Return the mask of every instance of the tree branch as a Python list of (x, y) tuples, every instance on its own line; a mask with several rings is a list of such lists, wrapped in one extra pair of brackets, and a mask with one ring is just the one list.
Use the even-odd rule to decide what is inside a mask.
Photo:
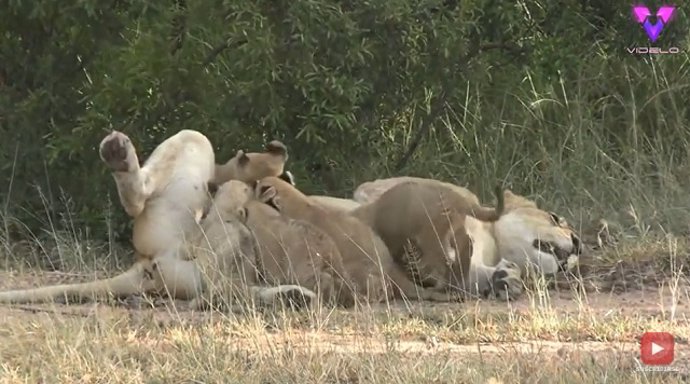
[[(448, 97), (447, 82), (441, 80), (441, 90), (437, 98), (432, 103), (429, 114), (423, 120), (418, 130), (411, 141), (409, 146), (394, 167), (395, 173), (399, 172), (405, 167), (412, 156), (431, 129), (434, 122), (443, 109)], [(495, 49), (500, 49), (514, 51), (521, 51), (521, 48), (515, 45), (503, 43), (489, 43), (481, 45), (477, 43), (475, 38), (475, 43), (471, 45), (464, 57), (459, 62), (459, 68), (454, 69), (458, 74), (466, 68), (470, 61), (482, 52)]]
[(442, 110), (447, 98), (447, 93), (443, 88), (439, 95), (432, 103), (429, 114), (424, 118), (420, 127), (411, 141), (409, 147), (395, 165), (394, 169), (396, 173), (402, 170), (421, 143), (422, 139), (427, 135), (431, 128), (432, 124), (436, 119)]
[(172, 42), (171, 55), (173, 56), (183, 47), (184, 39), (186, 34), (187, 4), (186, 0), (175, 0), (175, 10), (176, 14), (173, 16), (172, 23)]
[(231, 44), (230, 39), (226, 39), (223, 43), (219, 44), (212, 49), (201, 64), (202, 68), (206, 67), (210, 64), (225, 50), (229, 48), (234, 48), (232, 49), (238, 48), (246, 44), (248, 41), (245, 39), (235, 42)]

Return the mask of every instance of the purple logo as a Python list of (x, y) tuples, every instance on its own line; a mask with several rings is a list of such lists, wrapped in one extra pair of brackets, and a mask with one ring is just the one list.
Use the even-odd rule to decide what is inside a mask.
[(665, 25), (668, 24), (676, 8), (675, 6), (665, 5), (660, 7), (656, 13), (656, 21), (653, 25), (650, 21), (651, 11), (644, 5), (636, 5), (632, 7), (633, 12), (633, 16), (636, 21), (642, 25), (651, 42), (655, 42), (658, 38)]

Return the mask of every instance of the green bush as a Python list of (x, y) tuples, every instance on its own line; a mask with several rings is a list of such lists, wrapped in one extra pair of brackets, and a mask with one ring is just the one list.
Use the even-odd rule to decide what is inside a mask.
[(331, 0), (175, 2), (67, 0), (61, 2), (7, 0), (2, 3), (0, 85), (0, 172), (7, 185), (1, 193), (6, 205), (4, 216), (17, 218), (34, 232), (57, 220), (103, 238), (108, 228), (127, 239), (129, 221), (120, 208), (112, 179), (98, 157), (97, 144), (111, 128), (130, 134), (143, 158), (162, 140), (182, 129), (198, 129), (215, 144), (218, 161), (224, 161), (238, 149), (255, 150), (274, 137), (284, 141), (291, 151), (290, 166), (305, 192), (348, 196), (357, 184), (376, 177), (406, 174), (440, 178), (467, 185), (487, 200), (497, 178), (504, 184), (578, 220), (634, 210), (653, 222), (668, 225), (682, 221), (687, 204), (688, 107), (688, 19), (681, 8), (655, 45), (681, 47), (683, 54), (632, 56), (625, 47), (650, 45), (641, 27), (632, 20), (629, 1), (546, 1), (442, 0), (335, 1)]

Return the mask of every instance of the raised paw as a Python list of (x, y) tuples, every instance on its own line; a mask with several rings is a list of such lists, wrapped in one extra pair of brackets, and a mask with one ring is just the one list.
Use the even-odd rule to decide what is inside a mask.
[(102, 140), (100, 144), (99, 151), (100, 157), (108, 166), (112, 171), (119, 172), (130, 172), (135, 170), (138, 166), (138, 161), (134, 147), (130, 139), (124, 133), (117, 131), (113, 131)]
[(491, 287), (485, 292), (485, 296), (493, 295), (503, 301), (514, 300), (518, 298), (522, 293), (524, 289), (519, 266), (515, 263), (504, 259), (497, 266), (491, 278)]

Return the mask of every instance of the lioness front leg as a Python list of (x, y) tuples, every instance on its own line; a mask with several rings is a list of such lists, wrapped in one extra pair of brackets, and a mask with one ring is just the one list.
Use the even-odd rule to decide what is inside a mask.
[(113, 176), (116, 182), (118, 193), (121, 203), (127, 214), (134, 218), (140, 214), (144, 208), (145, 204), (153, 189), (146, 186), (146, 179), (141, 171), (137, 154), (135, 149), (131, 141), (124, 133), (117, 131), (113, 131), (102, 140), (100, 144), (99, 151), (100, 157), (113, 172)]
[(484, 297), (488, 297), (492, 295), (503, 301), (514, 300), (520, 297), (524, 290), (521, 274), (521, 270), (517, 264), (503, 258), (495, 267), (491, 267), (483, 266), (487, 277), (490, 272), (490, 280), (486, 279), (483, 283), (480, 291)]

